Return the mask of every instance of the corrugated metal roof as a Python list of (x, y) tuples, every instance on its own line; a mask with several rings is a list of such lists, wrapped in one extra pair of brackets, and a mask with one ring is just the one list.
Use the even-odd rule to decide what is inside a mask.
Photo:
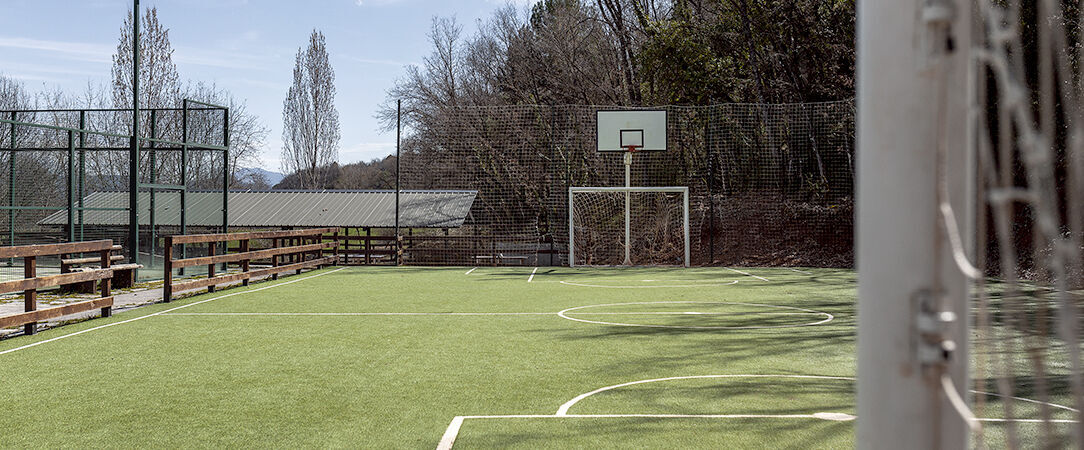
[[(323, 227), (328, 226), (390, 228), (395, 226), (395, 191), (245, 191), (231, 192), (229, 196), (230, 227)], [(401, 191), (400, 206), (400, 226), (408, 228), (454, 228), (462, 225), (474, 202), (478, 191)], [(187, 226), (221, 227), (222, 194), (217, 192), (187, 192)], [(155, 192), (155, 222), (160, 225), (180, 225), (180, 192)], [(95, 192), (84, 197), (84, 208), (127, 208), (129, 192)], [(84, 211), (84, 225), (122, 226), (127, 224), (128, 213), (124, 211)], [(140, 192), (139, 197), (140, 225), (150, 225), (150, 192)], [(45, 225), (67, 225), (67, 212), (65, 208), (45, 218), (38, 224)]]

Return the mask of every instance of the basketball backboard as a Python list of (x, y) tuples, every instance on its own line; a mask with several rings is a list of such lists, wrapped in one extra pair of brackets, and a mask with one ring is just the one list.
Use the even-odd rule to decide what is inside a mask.
[(635, 147), (637, 151), (667, 151), (667, 112), (663, 110), (599, 110), (597, 114), (597, 151), (628, 151), (630, 146)]

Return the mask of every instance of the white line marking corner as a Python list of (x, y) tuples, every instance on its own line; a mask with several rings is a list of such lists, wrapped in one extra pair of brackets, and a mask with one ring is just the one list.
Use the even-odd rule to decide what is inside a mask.
[(6, 350), (0, 351), (0, 355), (2, 355), (25, 349), (90, 332), (165, 314), (174, 311), (220, 299), (248, 293), (257, 292), (277, 287), (283, 286), (333, 273), (346, 269), (345, 266), (334, 270), (284, 282), (249, 290), (231, 293), (208, 299), (176, 307), (150, 314), (99, 326), (64, 335)]
[(760, 276), (754, 275), (750, 273), (735, 269), (727, 267), (724, 267), (725, 269), (744, 275), (758, 279), (766, 282), (770, 282), (770, 280), (766, 278)]

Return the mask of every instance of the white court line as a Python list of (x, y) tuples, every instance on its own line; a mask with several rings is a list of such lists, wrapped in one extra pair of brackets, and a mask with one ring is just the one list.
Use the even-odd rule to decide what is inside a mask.
[(437, 450), (449, 450), (453, 447), (454, 442), (457, 437), (463, 422), (464, 418), (463, 416), (456, 416), (449, 425), (446, 430), (437, 446)]
[(767, 282), (771, 281), (768, 279), (763, 277), (750, 274), (750, 273), (731, 268), (727, 267), (723, 267), (726, 269), (737, 273), (755, 278), (763, 281)]
[(788, 268), (789, 270), (803, 274), (809, 275), (813, 275), (813, 273), (796, 269), (792, 268)]
[[(843, 422), (855, 420), (856, 416), (844, 413), (821, 412), (809, 414), (781, 414), (777, 415), (767, 414), (569, 414), (568, 410), (579, 401), (596, 394), (610, 390), (633, 385), (676, 380), (732, 378), (776, 378), (799, 379), (820, 379), (850, 381), (856, 381), (855, 377), (849, 377), (783, 374), (779, 375), (761, 374), (735, 374), (731, 375), (707, 375), (670, 377), (629, 382), (601, 388), (578, 396), (560, 406), (554, 415), (536, 414), (474, 415), (454, 416), (437, 446), (437, 450), (451, 450), (465, 420), (470, 419), (575, 419), (624, 418), (682, 418), (705, 419), (814, 419)], [(1044, 423), (1042, 419), (977, 418), (978, 421), (991, 422)], [(1018, 400), (1041, 403), (1064, 409), (1072, 409), (1066, 406), (1016, 397), (1011, 397)], [(1055, 419), (1050, 423), (1077, 423), (1077, 420)], [(982, 394), (991, 394), (972, 390), (971, 392)]]
[(684, 312), (679, 311), (667, 312), (591, 312), (577, 311), (575, 315), (724, 315), (731, 316), (754, 315), (820, 315), (822, 316), (828, 313), (814, 312), (803, 312), (789, 313), (785, 312), (781, 313), (777, 312), (703, 312), (692, 311)]
[[(820, 325), (834, 320), (834, 316), (829, 313), (790, 306), (758, 304), (753, 303), (710, 301), (658, 301), (656, 302), (632, 302), (582, 306), (565, 309), (557, 313), (560, 317), (569, 320), (586, 323), (617, 326), (660, 328), (685, 329), (734, 330), (792, 328)], [(625, 306), (630, 305), (652, 305), (655, 304), (722, 304), (760, 307), (792, 310), (824, 316), (823, 320), (807, 323), (788, 325), (750, 326), (707, 326), (673, 325), (641, 324), (631, 323), (611, 322), (578, 318), (567, 315), (575, 311), (593, 307)], [(574, 314), (581, 314), (580, 311)]]
[(532, 281), (538, 269), (538, 267), (535, 267), (529, 277), (527, 281), (529, 283)]
[(739, 374), (735, 375), (708, 375), (686, 376), (671, 377), (634, 381), (600, 388), (578, 396), (560, 406), (554, 416), (567, 416), (570, 408), (580, 401), (586, 398), (599, 393), (619, 388), (641, 384), (667, 381), (697, 379), (743, 378), (780, 378), (803, 379), (817, 379), (832, 380), (855, 381), (853, 377), (820, 376), (812, 375), (760, 375)]
[(474, 267), (466, 272), (465, 275), (469, 275), (470, 274), (478, 268), (476, 267)]
[(981, 422), (1003, 422), (1026, 423), (1079, 423), (1075, 420), (1067, 419), (1052, 419), (1048, 421), (1044, 421), (1043, 419), (1024, 419), (988, 418), (977, 418), (974, 420)]
[[(558, 315), (558, 312), (446, 312), (442, 313), (434, 312), (221, 312), (187, 313), (186, 312), (162, 314), (168, 316), (507, 316), (530, 315)], [(812, 312), (784, 313), (760, 312), (730, 313), (722, 312), (684, 312), (677, 311), (673, 312), (576, 312), (577, 315), (718, 315), (736, 316), (741, 315), (822, 315), (826, 313)]]
[(854, 420), (854, 416), (846, 414), (826, 413), (815, 413), (813, 414), (795, 414), (779, 415), (757, 414), (706, 414), (702, 415), (684, 414), (600, 414), (566, 415), (561, 416), (553, 415), (484, 415), (456, 416), (449, 425), (437, 446), (437, 450), (448, 450), (452, 449), (463, 423), (467, 419), (594, 419), (617, 418), (649, 418), (674, 419), (814, 419), (837, 421), (847, 421)]
[(210, 313), (171, 313), (165, 315), (172, 316), (504, 316), (527, 315), (556, 315), (556, 313), (548, 312), (458, 312), (436, 313), (419, 312), (415, 313), (405, 312), (344, 312), (340, 313), (324, 312), (299, 312), (295, 313), (277, 312), (214, 312)]
[(660, 285), (638, 286), (622, 286), (598, 285), (582, 283), (578, 283), (561, 280), (560, 284), (575, 286), (601, 288), (624, 289), (646, 289), (669, 288), (686, 288), (701, 287), (724, 286), (737, 284), (739, 280), (735, 280), (725, 283), (719, 283), (711, 284), (707, 283), (690, 285)]
[[(814, 413), (812, 414), (783, 414), (779, 415), (759, 414), (707, 414), (703, 415), (681, 414), (600, 414), (582, 415), (572, 414), (560, 416), (554, 415), (486, 415), (456, 416), (449, 425), (437, 446), (437, 450), (451, 450), (463, 424), (466, 419), (591, 419), (614, 418), (649, 418), (672, 419), (686, 418), (701, 419), (814, 419), (843, 422), (855, 420), (856, 416), (840, 413)], [(1015, 419), (993, 418), (978, 418), (977, 421), (1001, 423), (1011, 422), (1018, 423), (1044, 423), (1043, 419)], [(1078, 423), (1074, 420), (1063, 419), (1051, 419), (1049, 423)]]
[(314, 278), (333, 273), (346, 269), (347, 268), (343, 267), (335, 270), (301, 278), (254, 289), (236, 292), (184, 305), (147, 315), (95, 327), (18, 347), (3, 351), (0, 351), (0, 355), (6, 354), (51, 342), (114, 326), (132, 322), (139, 320), (161, 315), (174, 311), (228, 297), (261, 291), (294, 283)]

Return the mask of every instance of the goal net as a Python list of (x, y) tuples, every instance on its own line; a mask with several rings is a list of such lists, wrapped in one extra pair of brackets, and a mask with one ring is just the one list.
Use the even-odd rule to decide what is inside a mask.
[(569, 191), (569, 265), (615, 266), (620, 265), (689, 265), (690, 246), (689, 225), (689, 199), (687, 187), (572, 187)]

